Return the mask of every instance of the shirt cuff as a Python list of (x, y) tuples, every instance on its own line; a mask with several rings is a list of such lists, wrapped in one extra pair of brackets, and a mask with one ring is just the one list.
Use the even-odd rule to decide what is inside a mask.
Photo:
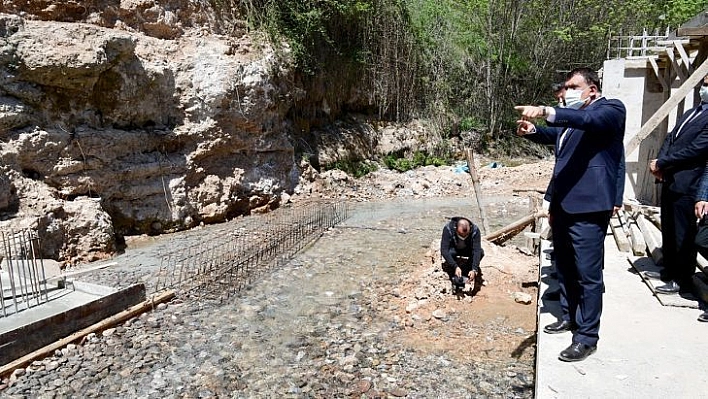
[(546, 115), (546, 121), (553, 123), (555, 121), (556, 117), (556, 111), (554, 107), (545, 107)]

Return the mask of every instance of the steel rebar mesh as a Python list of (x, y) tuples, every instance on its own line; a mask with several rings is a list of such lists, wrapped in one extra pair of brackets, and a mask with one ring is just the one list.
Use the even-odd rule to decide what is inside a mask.
[(22, 311), (49, 301), (45, 270), (43, 261), (40, 256), (40, 241), (36, 231), (28, 229), (18, 231), (11, 230), (8, 232), (0, 231), (0, 292), (0, 307), (2, 307), (2, 317)]
[(158, 277), (157, 290), (172, 289), (183, 291), (195, 296), (220, 297), (234, 294), (253, 281), (255, 277), (269, 270), (276, 264), (287, 261), (306, 245), (318, 237), (326, 230), (345, 220), (349, 214), (349, 205), (345, 202), (315, 202), (299, 207), (283, 207), (263, 216), (246, 218), (234, 228), (216, 235), (209, 235), (196, 244), (175, 250), (162, 256)]

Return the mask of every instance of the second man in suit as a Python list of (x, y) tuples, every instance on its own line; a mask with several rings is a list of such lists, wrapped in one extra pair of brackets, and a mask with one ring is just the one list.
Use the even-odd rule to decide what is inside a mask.
[(657, 292), (665, 294), (674, 294), (678, 292), (690, 293), (692, 284), (691, 278), (695, 272), (697, 252), (694, 242), (697, 231), (694, 206), (699, 185), (708, 157), (708, 76), (705, 76), (699, 92), (701, 103), (685, 113), (677, 122), (673, 130), (667, 134), (657, 157), (649, 162), (649, 170), (661, 184), (661, 219), (663, 266), (660, 275), (647, 274), (648, 277), (659, 277), (667, 283), (655, 288)]

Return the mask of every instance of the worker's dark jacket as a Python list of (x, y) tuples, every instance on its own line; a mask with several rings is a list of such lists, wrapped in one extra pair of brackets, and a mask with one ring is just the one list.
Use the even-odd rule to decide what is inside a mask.
[[(441, 254), (445, 263), (451, 266), (460, 266), (464, 273), (470, 270), (474, 270), (479, 273), (481, 270), (479, 266), (481, 260), (484, 255), (484, 252), (481, 246), (481, 234), (479, 228), (468, 219), (471, 227), (471, 231), (464, 241), (464, 245), (459, 242), (459, 238), (456, 233), (457, 225), (458, 221), (467, 218), (459, 217), (453, 217), (446, 225), (443, 229), (441, 241)], [(460, 256), (467, 257), (470, 259), (462, 264), (455, 258)]]

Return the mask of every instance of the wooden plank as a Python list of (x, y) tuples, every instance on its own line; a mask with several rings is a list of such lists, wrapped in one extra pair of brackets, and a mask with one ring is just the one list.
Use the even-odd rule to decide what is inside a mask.
[(481, 190), (479, 182), (479, 177), (477, 173), (476, 168), (474, 164), (474, 157), (472, 149), (467, 149), (466, 151), (469, 173), (472, 179), (475, 193), (476, 200), (480, 214), (480, 217), (482, 222), (482, 226), (484, 230), (482, 234), (487, 234), (490, 230), (482, 202), (481, 195)]
[(647, 244), (643, 237), (642, 233), (634, 219), (625, 215), (620, 215), (623, 225), (627, 226), (628, 234), (628, 238), (630, 241), (632, 252), (635, 256), (642, 256), (646, 255)]
[(540, 238), (544, 240), (552, 240), (552, 230), (549, 222), (548, 217), (540, 217), (537, 222), (537, 228), (540, 232)]
[(26, 366), (35, 360), (51, 355), (57, 350), (71, 343), (81, 339), (91, 333), (96, 333), (128, 320), (140, 314), (152, 309), (158, 304), (171, 300), (175, 296), (175, 292), (170, 290), (148, 299), (143, 302), (72, 334), (58, 341), (52, 343), (48, 345), (0, 367), (0, 377), (5, 377), (15, 369)]
[(674, 45), (680, 56), (680, 57), (687, 69), (687, 73), (690, 75), (693, 71), (693, 68), (691, 64), (690, 58), (687, 53), (681, 41), (674, 41)]
[(663, 260), (661, 233), (659, 229), (651, 223), (647, 221), (643, 214), (637, 214), (634, 219), (635, 219), (641, 231), (647, 246), (649, 253), (656, 264), (661, 265)]
[(625, 155), (627, 156), (634, 152), (639, 146), (642, 141), (651, 134), (662, 121), (668, 116), (669, 112), (677, 106), (680, 101), (683, 101), (690, 91), (702, 80), (704, 76), (708, 74), (708, 60), (704, 60), (701, 64), (686, 80), (683, 85), (672, 94), (669, 98), (647, 121), (634, 136), (629, 139), (625, 144)]
[(528, 189), (512, 189), (512, 192), (515, 193), (534, 192), (541, 194), (545, 194), (546, 192), (546, 190), (545, 189), (537, 188), (534, 189), (532, 188)]
[(49, 317), (29, 323), (0, 335), (0, 364), (6, 364), (30, 352), (69, 335), (98, 321), (115, 314), (145, 299), (145, 286), (141, 283), (102, 297), (88, 303)]
[(649, 214), (645, 213), (645, 217), (650, 221), (660, 230), (661, 230), (661, 222), (660, 215), (656, 214)]
[(661, 84), (662, 88), (663, 91), (667, 91), (670, 90), (670, 87), (660, 72), (660, 69), (656, 62), (655, 58), (651, 57), (648, 60), (657, 78)]
[(623, 252), (631, 252), (631, 246), (626, 232), (623, 227), (619, 217), (616, 215), (610, 219), (610, 227), (612, 231), (613, 236), (617, 245), (618, 249)]
[(536, 218), (546, 216), (545, 212), (540, 212), (538, 213), (528, 215), (512, 223), (507, 225), (496, 231), (481, 237), (484, 239), (496, 244), (500, 244), (508, 240), (516, 235), (520, 232), (527, 226), (535, 222)]
[(680, 82), (686, 80), (687, 76), (687, 75), (684, 71), (682, 66), (680, 65), (679, 64), (673, 51), (673, 49), (669, 50), (667, 48), (667, 55), (670, 61), (673, 68), (676, 72)]
[(690, 36), (708, 36), (708, 26), (705, 25), (701, 27), (690, 27), (678, 28), (677, 32), (677, 36), (681, 37)]

